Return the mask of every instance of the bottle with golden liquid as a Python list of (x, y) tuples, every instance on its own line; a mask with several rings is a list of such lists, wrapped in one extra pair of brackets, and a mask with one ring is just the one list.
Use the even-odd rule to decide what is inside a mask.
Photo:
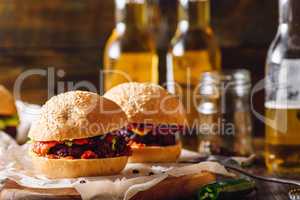
[(147, 30), (147, 6), (145, 0), (128, 0), (120, 1), (116, 0), (116, 26), (106, 44), (104, 56), (104, 89), (106, 91), (112, 87), (124, 82), (149, 82), (158, 83), (158, 57), (155, 51), (155, 47), (154, 42)]
[(280, 173), (300, 173), (300, 84), (300, 0), (279, 0), (280, 16), (278, 32), (269, 50), (266, 63), (266, 94), (265, 107), (266, 111), (265, 115), (266, 131), (266, 152), (265, 159), (268, 169), (273, 172)]
[[(179, 7), (179, 21), (177, 30), (172, 42), (172, 46), (169, 51), (167, 58), (167, 74), (168, 88), (169, 92), (174, 93), (181, 98), (185, 106), (187, 112), (188, 122), (191, 130), (197, 124), (198, 114), (194, 100), (194, 94), (197, 93), (197, 86), (202, 73), (210, 71), (220, 71), (220, 50), (215, 39), (214, 34), (210, 25), (210, 0), (181, 0)], [(182, 138), (183, 146), (190, 149), (195, 150), (197, 149), (198, 143), (196, 136), (183, 136)]]

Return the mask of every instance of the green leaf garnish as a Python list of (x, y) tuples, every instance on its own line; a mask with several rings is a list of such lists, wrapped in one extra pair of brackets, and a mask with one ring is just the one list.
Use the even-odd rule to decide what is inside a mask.
[(15, 116), (9, 117), (4, 119), (5, 121), (6, 126), (13, 126), (14, 127), (18, 125), (19, 123), (19, 119), (18, 115), (13, 115)]
[(69, 147), (72, 147), (73, 144), (72, 141), (65, 141), (64, 144)]
[(5, 126), (5, 121), (1, 119), (0, 120), (0, 129), (5, 129), (6, 125)]
[(25, 143), (30, 144), (34, 143), (34, 140), (30, 139)]
[(116, 142), (117, 142), (116, 138), (113, 138), (112, 141), (112, 150), (115, 151), (116, 149)]
[(5, 117), (1, 117), (0, 120), (0, 129), (2, 129), (2, 130), (6, 128), (7, 127), (17, 127), (19, 124), (20, 123), (18, 115), (16, 113), (16, 115)]

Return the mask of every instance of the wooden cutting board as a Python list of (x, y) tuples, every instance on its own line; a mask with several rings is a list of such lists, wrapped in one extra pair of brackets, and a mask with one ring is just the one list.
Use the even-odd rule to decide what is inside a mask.
[[(134, 200), (172, 200), (180, 198), (186, 198), (190, 196), (198, 189), (202, 186), (215, 181), (216, 177), (215, 175), (207, 172), (194, 175), (188, 175), (180, 177), (170, 177), (151, 188), (146, 191), (141, 191), (131, 199)], [(80, 195), (76, 190), (72, 188), (62, 189), (36, 189), (23, 187), (19, 185), (12, 181), (8, 180), (2, 190), (1, 189), (0, 198), (2, 200), (55, 200), (61, 200), (72, 199), (77, 200), (81, 199)]]

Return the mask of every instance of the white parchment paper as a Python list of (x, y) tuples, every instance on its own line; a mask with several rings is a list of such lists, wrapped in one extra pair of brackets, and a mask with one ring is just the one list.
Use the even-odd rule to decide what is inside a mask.
[[(36, 188), (75, 188), (80, 194), (83, 199), (128, 200), (140, 191), (144, 191), (152, 187), (170, 176), (177, 177), (199, 173), (203, 171), (209, 171), (218, 174), (228, 176), (235, 176), (230, 173), (220, 164), (213, 162), (204, 162), (197, 164), (182, 164), (178, 163), (158, 164), (133, 164), (129, 163), (121, 173), (115, 176), (95, 177), (85, 177), (73, 179), (48, 179), (42, 175), (38, 174), (34, 171), (28, 151), (29, 144), (19, 145), (4, 132), (0, 132), (0, 188), (6, 179), (10, 179), (25, 187)], [(21, 104), (19, 101), (19, 107), (27, 112), (20, 115), (21, 117), (22, 127), (28, 128), (35, 117), (39, 107), (26, 107), (26, 104)], [(180, 159), (181, 160), (191, 159), (199, 157), (199, 154), (185, 150), (183, 150)], [(24, 137), (26, 130), (20, 130)]]
[[(229, 173), (224, 167), (217, 163), (213, 162), (202, 162), (198, 164), (182, 164), (178, 163), (160, 164), (149, 164), (129, 163), (121, 173), (115, 176), (95, 177), (85, 177), (73, 179), (48, 179), (40, 174), (36, 174), (31, 164), (30, 156), (27, 155), (28, 149), (28, 145), (19, 146), (8, 136), (3, 131), (0, 135), (0, 180), (10, 179), (25, 187), (36, 188), (65, 188), (74, 187), (81, 195), (83, 199), (91, 199), (93, 198), (119, 200), (128, 200), (140, 191), (146, 190), (157, 184), (170, 176), (177, 177), (199, 173), (202, 171), (208, 171), (227, 176), (233, 176), (233, 174)], [(190, 151), (183, 150), (183, 155), (189, 155)]]

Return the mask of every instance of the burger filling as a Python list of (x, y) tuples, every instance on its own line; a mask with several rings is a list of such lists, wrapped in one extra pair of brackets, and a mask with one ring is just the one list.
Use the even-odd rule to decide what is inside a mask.
[(18, 123), (19, 125), (19, 120), (18, 115), (8, 116), (0, 115), (0, 130), (2, 130), (14, 138), (16, 138), (17, 129)]
[(127, 144), (127, 142), (121, 131), (117, 133), (109, 133), (103, 136), (98, 136), (89, 138), (81, 139), (76, 139), (69, 141), (65, 141), (57, 142), (59, 141), (38, 142), (34, 142), (32, 146), (32, 151), (39, 156), (55, 159), (63, 158), (72, 159), (88, 159), (107, 158), (125, 156), (129, 156), (131, 153), (130, 148)]
[(129, 145), (134, 148), (145, 146), (166, 146), (175, 145), (176, 143), (176, 135), (181, 134), (184, 130), (185, 129), (181, 126), (173, 125), (160, 125), (156, 126), (149, 124), (131, 124), (128, 128), (127, 134), (129, 142)]

